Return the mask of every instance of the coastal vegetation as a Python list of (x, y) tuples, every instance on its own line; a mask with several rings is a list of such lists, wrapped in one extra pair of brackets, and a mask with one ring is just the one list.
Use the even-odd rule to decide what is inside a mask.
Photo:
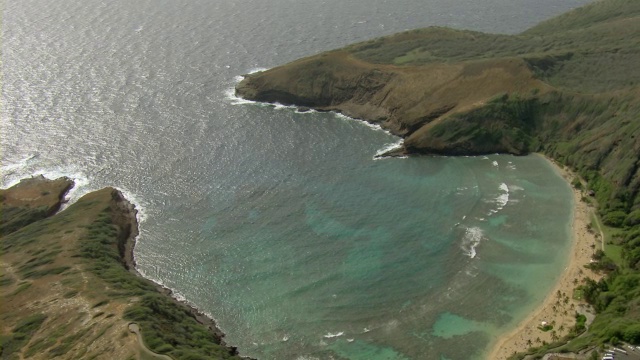
[(602, 0), (551, 19), (517, 35), (491, 34), (437, 27), (409, 31), (360, 43), (306, 58), (262, 72), (248, 75), (236, 88), (237, 95), (252, 100), (310, 107), (323, 111), (337, 111), (381, 126), (404, 139), (403, 148), (385, 155), (425, 154), (470, 155), (497, 153), (523, 154), (541, 152), (573, 170), (582, 180), (577, 182), (585, 195), (583, 199), (597, 207), (598, 218), (594, 220), (605, 235), (591, 268), (606, 274), (600, 281), (586, 280), (578, 291), (598, 314), (587, 330), (584, 319), (577, 317), (575, 327), (564, 337), (528, 352), (540, 358), (550, 348), (567, 352), (619, 341), (640, 344), (640, 173), (640, 19), (640, 2), (633, 0)]
[[(175, 359), (240, 359), (235, 349), (224, 345), (220, 332), (198, 321), (193, 309), (160, 292), (156, 285), (130, 271), (132, 264), (125, 261), (136, 228), (135, 211), (116, 189), (108, 188), (88, 194), (56, 215), (52, 209), (60, 208), (62, 198), (73, 183), (65, 178), (52, 181), (39, 177), (25, 180), (10, 189), (0, 190), (2, 212), (0, 245), (2, 249), (0, 288), (2, 331), (0, 335), (0, 356), (4, 359), (34, 358), (45, 359), (56, 357), (67, 359), (87, 358), (142, 359), (149, 354), (141, 350), (144, 345), (156, 353), (166, 354)], [(145, 344), (140, 344), (128, 328), (131, 321), (139, 325)]]

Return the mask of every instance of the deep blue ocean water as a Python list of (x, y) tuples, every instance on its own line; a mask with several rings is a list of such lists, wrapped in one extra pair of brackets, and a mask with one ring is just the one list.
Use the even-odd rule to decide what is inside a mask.
[(564, 263), (569, 243), (571, 195), (568, 185), (539, 156), (433, 157), (373, 160), (376, 153), (399, 139), (362, 123), (328, 113), (297, 113), (292, 109), (248, 103), (234, 98), (231, 92), (240, 75), (326, 50), (402, 30), (435, 25), (513, 34), (588, 0), (539, 0), (317, 1), (303, 0), (245, 1), (177, 0), (171, 1), (23, 0), (5, 1), (2, 20), (2, 99), (0, 135), (3, 186), (12, 184), (22, 177), (42, 172), (51, 177), (69, 175), (78, 181), (70, 200), (104, 186), (118, 186), (139, 206), (141, 229), (135, 254), (140, 271), (217, 319), (230, 344), (238, 346), (241, 354), (266, 359), (479, 359), (497, 335), (510, 329), (549, 289)]

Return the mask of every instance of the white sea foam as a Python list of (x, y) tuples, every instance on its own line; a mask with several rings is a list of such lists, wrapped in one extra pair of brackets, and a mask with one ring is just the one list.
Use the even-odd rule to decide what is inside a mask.
[(274, 109), (279, 110), (287, 109), (296, 110), (298, 109), (298, 107), (293, 105), (285, 105), (275, 102), (277, 103), (272, 103), (268, 105), (274, 107)]
[(18, 161), (13, 163), (9, 163), (0, 167), (0, 171), (3, 177), (10, 175), (27, 167), (30, 161), (38, 156), (38, 154), (31, 154)]
[[(39, 154), (31, 154), (23, 159), (0, 167), (0, 172), (2, 175), (2, 187), (7, 188), (13, 186), (23, 179), (41, 175), (48, 179), (52, 180), (62, 177), (70, 178), (75, 184), (66, 195), (65, 200), (61, 207), (62, 211), (88, 193), (94, 191), (101, 187), (95, 185), (88, 175), (73, 165), (50, 167), (43, 167), (37, 161)], [(115, 187), (125, 196), (128, 201), (135, 205), (137, 211), (137, 218), (139, 224), (146, 220), (146, 213), (144, 204), (129, 190)]]
[(343, 333), (345, 332), (339, 332), (337, 333), (328, 333), (323, 336), (325, 338), (332, 338), (339, 337), (345, 334)]
[(89, 192), (88, 185), (90, 182), (89, 178), (82, 172), (72, 167), (39, 168), (31, 166), (30, 162), (36, 156), (30, 156), (22, 161), (8, 165), (10, 171), (5, 171), (6, 167), (2, 166), (2, 187), (7, 188), (17, 184), (20, 180), (40, 175), (52, 180), (62, 177), (67, 177), (74, 181), (74, 186), (67, 194), (65, 198), (65, 203), (62, 205), (61, 210), (74, 202), (79, 198)]
[[(399, 139), (399, 140), (393, 143), (389, 143), (387, 144), (382, 148), (378, 150), (374, 156), (374, 160), (383, 159), (386, 157), (381, 156), (390, 151), (402, 148), (403, 144), (403, 139)], [(405, 158), (407, 157), (402, 157)]]
[[(268, 106), (272, 107), (276, 110), (290, 109), (299, 114), (311, 114), (318, 112), (312, 108), (301, 112), (299, 107), (294, 105), (286, 105), (278, 103), (267, 103), (249, 100), (238, 97), (235, 93), (235, 86), (246, 77), (239, 75), (235, 76), (233, 85), (224, 90), (225, 98), (229, 100), (232, 105), (236, 105), (251, 104), (263, 106)], [(363, 120), (355, 119), (341, 113), (331, 111), (337, 118), (349, 121), (353, 121), (366, 126), (375, 131), (381, 131), (393, 136), (389, 131), (384, 129), (378, 124), (371, 123)], [(400, 139), (395, 142), (386, 144), (382, 149), (378, 150), (374, 156), (374, 160), (381, 159), (385, 159), (381, 155), (387, 152), (401, 147), (403, 143), (403, 139)], [(250, 74), (267, 70), (266, 68), (254, 68), (247, 73)], [(407, 158), (407, 156), (402, 156), (394, 158)]]
[(172, 297), (173, 297), (177, 300), (183, 302), (187, 302), (187, 300), (185, 296), (180, 293), (173, 290), (172, 291)]
[(346, 340), (348, 341), (347, 342), (351, 343), (352, 342), (356, 339), (351, 338)]
[(508, 203), (509, 199), (509, 188), (505, 183), (501, 183), (499, 187), (499, 189), (503, 192), (496, 198), (496, 202), (498, 206), (498, 210), (501, 210)]
[(310, 108), (303, 111), (298, 107), (296, 107), (295, 110), (296, 113), (301, 114), (309, 114), (318, 113), (318, 111), (314, 109), (310, 109)]
[[(251, 104), (265, 104), (258, 102), (244, 99), (236, 96), (235, 93), (235, 86), (243, 80), (246, 77), (242, 75), (237, 75), (233, 78), (233, 82), (232, 86), (224, 90), (225, 98), (229, 100), (232, 105)], [(263, 71), (268, 70), (267, 68), (260, 67), (256, 68), (253, 68), (249, 70), (247, 74), (251, 74)], [(269, 105), (268, 103), (264, 105)]]
[(494, 167), (498, 167), (499, 166), (498, 162), (494, 160), (492, 163), (492, 164)]
[(363, 329), (363, 333), (367, 333), (371, 330), (370, 329), (366, 327)]
[(285, 335), (282, 339), (283, 342), (287, 342), (289, 340), (289, 336), (287, 335)]
[(362, 125), (364, 125), (375, 131), (381, 131), (386, 133), (390, 135), (392, 135), (390, 132), (384, 129), (378, 124), (371, 123), (363, 120), (353, 118), (341, 113), (337, 112), (332, 112), (337, 118), (349, 121), (356, 122)]
[(494, 203), (497, 205), (495, 209), (492, 209), (488, 211), (487, 215), (490, 216), (498, 212), (504, 208), (509, 202), (510, 194), (510, 190), (506, 183), (501, 183), (499, 186), (499, 195), (494, 199), (490, 202)]
[(147, 220), (147, 213), (145, 204), (138, 198), (137, 198), (135, 194), (128, 190), (123, 188), (116, 187), (117, 190), (121, 192), (128, 201), (134, 205), (137, 211), (136, 217), (139, 225)]
[(229, 88), (228, 88), (224, 91), (225, 97), (225, 98), (229, 100), (232, 105), (251, 104), (261, 104), (261, 103), (254, 101), (244, 99), (237, 96), (236, 97), (235, 90), (235, 85)]
[(248, 71), (248, 74), (252, 74), (268, 70), (268, 68), (260, 67), (255, 67), (257, 68), (253, 68)]
[(471, 258), (475, 258), (477, 254), (476, 248), (480, 243), (483, 238), (483, 232), (481, 228), (477, 227), (471, 227), (465, 229), (465, 233), (462, 240), (461, 248), (465, 254)]

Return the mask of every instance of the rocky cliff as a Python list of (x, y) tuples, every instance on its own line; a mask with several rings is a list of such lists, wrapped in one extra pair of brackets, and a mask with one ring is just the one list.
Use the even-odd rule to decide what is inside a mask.
[[(532, 151), (543, 152), (579, 173), (594, 196), (607, 234), (605, 251), (597, 262), (602, 269), (617, 269), (598, 283), (591, 281), (583, 286), (585, 298), (600, 312), (588, 333), (564, 347), (565, 351), (576, 351), (591, 345), (622, 339), (640, 344), (640, 307), (638, 287), (640, 276), (640, 65), (640, 0), (601, 0), (549, 20), (519, 35), (500, 35), (442, 28), (418, 29), (368, 41), (303, 59), (259, 73), (249, 75), (235, 87), (237, 95), (252, 100), (310, 107), (323, 111), (337, 111), (378, 125), (405, 139), (401, 154), (473, 155), (491, 153), (525, 154)], [(541, 357), (549, 347), (543, 347), (529, 351)]]
[(601, 176), (608, 184), (597, 189), (604, 208), (617, 207), (627, 211), (640, 208), (640, 104), (640, 3), (632, 0), (605, 0), (551, 19), (519, 35), (499, 35), (435, 27), (410, 31), (364, 42), (306, 58), (262, 72), (248, 75), (236, 87), (237, 96), (252, 100), (309, 107), (322, 111), (335, 111), (376, 124), (405, 139), (400, 153), (467, 155), (494, 153), (525, 154), (532, 151), (541, 151), (572, 167), (596, 184)]
[[(396, 135), (406, 138), (407, 151), (425, 153), (459, 153), (472, 154), (506, 152), (521, 154), (529, 150), (524, 143), (508, 140), (475, 144), (472, 138), (467, 136), (441, 141), (432, 132), (435, 125), (443, 122), (456, 121), (451, 115), (465, 112), (483, 105), (493, 97), (508, 92), (529, 94), (549, 91), (550, 87), (536, 78), (523, 59), (507, 58), (496, 60), (480, 60), (450, 64), (442, 63), (417, 66), (398, 66), (368, 63), (345, 51), (335, 51), (304, 59), (260, 73), (248, 75), (236, 88), (237, 96), (258, 101), (304, 106), (324, 111), (336, 111), (352, 117), (379, 124)], [(497, 130), (505, 127), (499, 122), (494, 122), (490, 125)]]
[[(2, 258), (0, 265), (0, 315), (3, 320), (0, 336), (0, 357), (4, 359), (24, 358), (33, 359), (74, 359), (97, 358), (128, 359), (167, 358), (150, 354), (146, 347), (175, 359), (240, 359), (235, 348), (226, 346), (222, 340), (223, 334), (215, 327), (215, 323), (192, 308), (170, 297), (168, 293), (150, 281), (134, 275), (131, 250), (137, 230), (136, 210), (117, 189), (107, 188), (89, 193), (64, 210), (55, 214), (62, 199), (73, 182), (65, 177), (51, 181), (39, 176), (21, 182), (15, 186), (0, 191), (2, 209), (0, 243)], [(141, 330), (145, 344), (141, 344), (129, 330), (130, 322), (135, 322)]]

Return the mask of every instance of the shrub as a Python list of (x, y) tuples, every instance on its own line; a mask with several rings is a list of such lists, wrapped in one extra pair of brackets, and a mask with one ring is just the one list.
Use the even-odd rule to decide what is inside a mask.
[(624, 211), (618, 210), (610, 212), (609, 212), (604, 215), (602, 219), (604, 224), (613, 227), (618, 227), (622, 226), (623, 223), (627, 217), (627, 215)]
[(636, 210), (634, 211), (633, 211), (628, 215), (624, 221), (624, 225), (630, 227), (638, 225), (640, 225), (640, 210)]
[(583, 188), (582, 182), (576, 177), (572, 182), (572, 186), (577, 189), (580, 190)]
[(46, 320), (47, 316), (43, 314), (34, 314), (20, 321), (13, 329), (12, 334), (8, 336), (4, 336), (0, 338), (1, 354), (3, 359), (10, 358), (10, 355), (20, 350), (31, 338), (36, 331), (41, 327), (42, 323)]
[(624, 332), (623, 337), (624, 341), (634, 344), (640, 344), (640, 324), (635, 324), (628, 327), (627, 328)]

